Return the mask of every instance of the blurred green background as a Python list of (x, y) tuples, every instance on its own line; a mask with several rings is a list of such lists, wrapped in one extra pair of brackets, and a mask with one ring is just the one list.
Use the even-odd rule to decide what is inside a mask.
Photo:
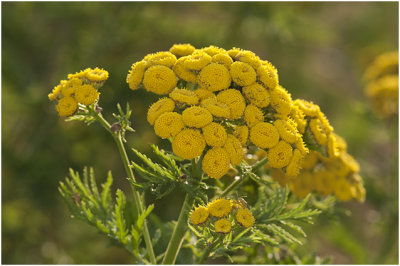
[[(147, 106), (157, 98), (143, 91), (131, 92), (124, 80), (132, 63), (141, 59), (148, 53), (167, 50), (175, 43), (190, 43), (198, 48), (213, 45), (229, 49), (235, 46), (253, 51), (263, 59), (271, 61), (279, 71), (280, 83), (292, 93), (293, 98), (302, 98), (319, 104), (338, 133), (347, 140), (349, 151), (360, 163), (367, 190), (367, 200), (363, 205), (354, 202), (338, 204), (339, 212), (335, 219), (328, 216), (318, 217), (314, 225), (307, 228), (308, 238), (299, 250), (305, 254), (315, 251), (318, 256), (331, 256), (333, 263), (357, 264), (384, 263), (398, 264), (398, 117), (383, 121), (374, 116), (364, 94), (363, 73), (375, 56), (383, 52), (396, 50), (398, 46), (398, 2), (335, 2), (281, 3), (277, 2), (217, 3), (156, 3), (136, 2), (126, 3), (94, 2), (78, 3), (44, 3), (2, 2), (2, 263), (10, 264), (87, 263), (131, 263), (131, 258), (124, 250), (111, 245), (107, 238), (85, 223), (72, 219), (57, 190), (58, 182), (64, 179), (70, 166), (79, 171), (86, 165), (94, 167), (99, 182), (103, 182), (107, 171), (111, 169), (116, 180), (113, 186), (129, 189), (115, 145), (99, 124), (88, 127), (78, 122), (67, 123), (58, 117), (54, 103), (48, 102), (47, 95), (66, 75), (88, 67), (101, 67), (109, 71), (110, 77), (101, 91), (100, 104), (110, 120), (117, 102), (133, 105), (133, 126), (137, 131), (128, 138), (129, 144), (143, 152), (149, 152), (148, 143), (160, 143), (145, 119)], [(156, 212), (163, 221), (176, 220), (183, 199), (178, 192), (164, 200), (156, 201)]]

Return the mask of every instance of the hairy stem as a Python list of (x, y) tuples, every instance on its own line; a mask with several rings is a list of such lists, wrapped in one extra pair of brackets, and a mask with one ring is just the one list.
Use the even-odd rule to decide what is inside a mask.
[[(125, 170), (129, 178), (135, 182), (136, 182), (133, 172), (129, 165), (130, 165), (129, 161), (122, 139), (120, 132), (112, 132), (110, 124), (104, 119), (102, 115), (94, 111), (93, 110), (93, 115), (95, 116), (97, 121), (111, 134), (117, 145), (120, 155), (122, 159)], [(150, 261), (153, 264), (157, 264), (153, 248), (151, 239), (147, 225), (146, 221), (145, 219), (143, 226), (143, 234), (146, 246)], [(138, 217), (144, 212), (144, 208), (143, 203), (140, 198), (139, 192), (132, 187), (133, 193), (133, 202), (136, 207), (137, 205)]]

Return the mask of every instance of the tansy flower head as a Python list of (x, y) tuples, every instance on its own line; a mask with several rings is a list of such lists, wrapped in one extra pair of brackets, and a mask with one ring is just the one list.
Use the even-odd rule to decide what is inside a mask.
[(232, 58), (225, 52), (223, 53), (219, 53), (212, 56), (212, 62), (217, 63), (223, 65), (229, 70), (231, 65), (233, 62)]
[(328, 153), (329, 157), (334, 158), (339, 156), (340, 154), (340, 152), (338, 144), (336, 140), (336, 136), (333, 134), (329, 134), (328, 141), (328, 145), (327, 143), (328, 149)]
[(233, 81), (240, 86), (247, 86), (253, 84), (256, 80), (256, 73), (255, 71), (249, 64), (237, 61), (231, 64), (230, 73)]
[(202, 51), (206, 53), (211, 56), (213, 56), (220, 53), (226, 53), (226, 50), (222, 48), (217, 47), (212, 45), (211, 45), (207, 47), (205, 47), (200, 49), (199, 51)]
[(193, 91), (199, 99), (201, 101), (209, 98), (213, 98), (216, 99), (216, 95), (212, 92), (208, 90), (204, 89), (195, 89), (197, 90)]
[(305, 119), (305, 115), (304, 113), (296, 104), (292, 105), (290, 116), (293, 118), (296, 123), (298, 131), (302, 134), (304, 134), (306, 126), (307, 126), (307, 120)]
[(290, 188), (295, 195), (301, 198), (305, 197), (312, 191), (313, 187), (313, 177), (311, 173), (307, 172), (301, 172), (297, 177), (293, 179), (290, 185)]
[(250, 210), (246, 208), (239, 208), (235, 216), (237, 222), (242, 226), (246, 228), (248, 228), (254, 225), (255, 219)]
[(279, 140), (279, 135), (278, 131), (272, 124), (265, 122), (261, 122), (256, 125), (250, 129), (250, 141), (258, 147), (261, 148), (270, 148), (278, 144)]
[(283, 120), (279, 119), (274, 122), (274, 125), (277, 129), (281, 138), (289, 143), (295, 143), (297, 139), (299, 136), (299, 134), (296, 128), (296, 127), (293, 126), (293, 123), (290, 123), (289, 120)]
[[(228, 153), (223, 149), (219, 147), (215, 147), (209, 150), (208, 150), (204, 156), (202, 163), (202, 168), (205, 173), (212, 178), (218, 179), (225, 175), (228, 172), (229, 168), (229, 164), (230, 162)], [(211, 212), (214, 216), (215, 212)], [(221, 216), (217, 216), (215, 217), (219, 217)]]
[(334, 186), (334, 191), (335, 195), (339, 200), (344, 201), (348, 201), (352, 198), (354, 191), (353, 193), (353, 189), (349, 183), (345, 178), (340, 178), (336, 180)]
[(229, 220), (225, 219), (218, 219), (214, 224), (214, 228), (215, 232), (225, 234), (229, 233), (231, 230), (231, 222)]
[(146, 68), (147, 68), (147, 62), (143, 61), (140, 61), (133, 64), (127, 76), (126, 81), (128, 84), (130, 89), (135, 90), (139, 88), (139, 86), (142, 82)]
[(306, 155), (303, 161), (302, 166), (303, 169), (308, 170), (312, 169), (317, 164), (319, 159), (318, 154), (318, 152), (314, 151), (310, 151), (310, 153)]
[(224, 103), (218, 101), (216, 98), (211, 97), (206, 99), (205, 99), (201, 102), (201, 106), (207, 109), (214, 117), (221, 118), (227, 118), (231, 117), (231, 111), (228, 105)]
[(183, 129), (174, 139), (172, 143), (172, 147), (174, 154), (184, 159), (193, 159), (201, 155), (205, 148), (206, 144), (203, 136), (199, 130), (193, 129)]
[(319, 106), (313, 103), (313, 102), (302, 100), (304, 99), (296, 99), (294, 102), (294, 104), (298, 106), (303, 112), (306, 116), (313, 117), (318, 117), (319, 113), (321, 112)]
[(267, 61), (263, 61), (261, 65), (257, 68), (257, 73), (261, 82), (267, 87), (271, 90), (273, 90), (277, 87), (279, 83), (278, 78), (278, 74), (276, 69), (272, 64)]
[(168, 50), (175, 55), (180, 57), (182, 56), (186, 56), (191, 54), (195, 51), (195, 47), (190, 44), (175, 44)]
[(166, 112), (171, 112), (173, 111), (175, 107), (175, 103), (172, 99), (168, 98), (162, 98), (156, 102), (151, 105), (148, 111), (147, 116), (147, 121), (152, 125), (153, 125), (157, 118), (162, 114)]
[(243, 148), (240, 142), (237, 138), (230, 134), (228, 134), (227, 139), (225, 143), (224, 148), (227, 152), (229, 156), (231, 164), (233, 165), (237, 165), (241, 163), (241, 162), (244, 158), (244, 153)]
[(197, 106), (193, 106), (186, 109), (182, 112), (182, 117), (184, 122), (188, 127), (192, 127), (201, 128), (207, 125), (212, 122), (213, 118), (210, 112), (206, 109), (202, 107)]
[(52, 93), (48, 94), (48, 97), (50, 101), (52, 101), (58, 98), (58, 97), (61, 93), (62, 85), (57, 85), (57, 87), (56, 85), (52, 91)]
[(292, 100), (290, 95), (285, 89), (278, 85), (275, 89), (270, 92), (271, 100), (271, 105), (277, 112), (281, 117), (283, 117), (287, 116), (291, 112)]
[(290, 177), (296, 177), (299, 173), (304, 157), (301, 152), (297, 149), (295, 149), (292, 157), (289, 164), (286, 169), (286, 175)]
[(175, 72), (178, 77), (188, 82), (195, 83), (197, 78), (197, 75), (190, 70), (185, 67), (184, 65), (185, 61), (190, 57), (186, 56), (185, 56), (178, 59), (173, 67), (173, 71)]
[(267, 90), (261, 85), (257, 83), (253, 83), (252, 85), (243, 87), (242, 89), (245, 96), (248, 101), (252, 104), (258, 107), (263, 108), (268, 106), (270, 102), (270, 96)]
[(174, 65), (177, 60), (176, 56), (170, 52), (158, 52), (158, 53), (147, 55), (143, 60), (147, 62), (149, 66), (158, 65), (162, 65), (170, 68), (171, 67)]
[(146, 90), (154, 93), (160, 95), (169, 93), (176, 87), (177, 83), (177, 78), (174, 72), (169, 68), (165, 66), (159, 65), (155, 65), (157, 66), (152, 66), (145, 71), (144, 76), (143, 83)]
[(264, 115), (262, 111), (257, 107), (254, 105), (251, 104), (247, 106), (244, 113), (244, 119), (249, 128), (250, 128), (261, 122), (264, 122)]
[(183, 103), (189, 105), (196, 105), (199, 101), (199, 99), (196, 94), (192, 91), (185, 89), (180, 89), (176, 88), (168, 95), (176, 102)]
[(323, 146), (327, 145), (328, 140), (328, 136), (326, 131), (324, 129), (320, 120), (321, 119), (311, 119), (310, 123), (309, 121), (309, 126), (314, 137), (318, 144), (323, 145)]
[(85, 74), (84, 77), (91, 82), (103, 82), (107, 80), (109, 76), (109, 74), (107, 71), (96, 67), (97, 68), (93, 69), (89, 68), (84, 71)]
[(293, 155), (292, 148), (286, 141), (281, 140), (277, 145), (273, 147), (268, 150), (268, 164), (270, 167), (277, 168), (281, 168), (287, 166), (290, 162), (291, 159)]
[(226, 89), (230, 86), (231, 82), (231, 78), (228, 70), (225, 66), (215, 63), (211, 63), (203, 68), (200, 72), (198, 76), (198, 83), (202, 89), (206, 89), (215, 92), (213, 91), (218, 91)]
[(247, 142), (249, 135), (249, 129), (248, 127), (243, 125), (244, 126), (237, 126), (234, 131), (233, 134), (240, 142), (242, 146), (245, 146)]
[(91, 85), (83, 85), (79, 87), (78, 87), (76, 91), (75, 92), (75, 97), (78, 102), (85, 105), (89, 105), (95, 102), (98, 98), (100, 93), (98, 93), (96, 89)]
[(246, 50), (241, 50), (240, 52), (235, 55), (235, 60), (240, 61), (246, 63), (252, 67), (252, 68), (257, 69), (261, 64), (261, 62), (258, 56), (256, 56), (253, 52)]
[(334, 174), (324, 169), (322, 169), (314, 172), (314, 187), (317, 192), (321, 195), (324, 196), (328, 195), (332, 193), (334, 188), (335, 178)]
[(210, 63), (212, 58), (206, 53), (202, 51), (198, 51), (197, 53), (196, 50), (193, 54), (189, 55), (187, 59), (184, 62), (184, 66), (186, 69), (193, 70), (200, 70)]
[(230, 212), (232, 208), (232, 202), (229, 200), (225, 199), (221, 198), (223, 199), (219, 199), (215, 200), (208, 204), (208, 209), (211, 215), (215, 217), (220, 218), (228, 215)]
[(72, 97), (63, 97), (63, 98), (59, 100), (57, 105), (56, 108), (60, 116), (69, 116), (73, 114), (77, 110), (78, 106), (78, 102)]
[(167, 112), (160, 115), (155, 122), (154, 126), (155, 134), (164, 139), (176, 136), (179, 132), (181, 132), (185, 125), (184, 124), (181, 115), (175, 112)]
[(239, 90), (233, 89), (228, 89), (218, 93), (217, 98), (218, 101), (226, 104), (229, 108), (231, 112), (230, 117), (230, 119), (237, 119), (242, 117), (246, 106), (245, 101), (242, 95)]
[(270, 168), (270, 176), (277, 182), (282, 186), (284, 187), (285, 186), (291, 182), (293, 178), (288, 176), (284, 172), (281, 168)]
[(225, 143), (227, 138), (227, 134), (225, 128), (219, 124), (214, 122), (212, 122), (206, 126), (202, 129), (205, 140), (208, 145), (215, 147), (222, 147)]
[(202, 206), (198, 206), (200, 207), (195, 208), (190, 217), (190, 222), (195, 225), (201, 224), (208, 220), (208, 216), (209, 218), (209, 213), (208, 209)]
[(63, 97), (73, 96), (71, 97), (73, 97), (76, 91), (82, 84), (82, 80), (77, 78), (74, 78), (67, 81), (61, 81), (61, 93)]

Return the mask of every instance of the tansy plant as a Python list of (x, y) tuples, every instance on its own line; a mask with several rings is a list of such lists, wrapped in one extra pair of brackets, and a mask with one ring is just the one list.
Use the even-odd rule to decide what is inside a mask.
[[(364, 201), (365, 191), (356, 160), (347, 153), (345, 140), (337, 135), (318, 105), (301, 99), (293, 100), (289, 92), (279, 84), (277, 69), (270, 62), (261, 59), (252, 52), (236, 48), (226, 50), (214, 46), (198, 49), (189, 44), (176, 44), (167, 51), (150, 54), (132, 65), (126, 80), (131, 90), (143, 89), (161, 97), (148, 108), (147, 120), (158, 137), (171, 141), (171, 150), (162, 150), (151, 144), (154, 153), (153, 160), (132, 147), (128, 150), (139, 160), (131, 161), (126, 151), (129, 144), (125, 139), (126, 132), (131, 130), (129, 104), (125, 111), (118, 104), (118, 111), (112, 124), (103, 117), (103, 110), (99, 105), (99, 90), (108, 78), (108, 72), (98, 68), (85, 70), (68, 76), (68, 80), (62, 80), (49, 95), (49, 100), (57, 100), (56, 108), (60, 116), (66, 116), (68, 121), (77, 120), (87, 123), (99, 122), (115, 140), (133, 192), (132, 198), (127, 198), (122, 190), (118, 189), (114, 200), (109, 192), (113, 180), (110, 172), (100, 191), (97, 186), (93, 170), (85, 168), (82, 176), (70, 169), (70, 177), (60, 184), (60, 191), (74, 216), (84, 220), (97, 228), (133, 255), (137, 263), (156, 264), (174, 264), (177, 260), (183, 262), (178, 253), (183, 247), (190, 250), (191, 263), (204, 263), (207, 259), (223, 256), (232, 262), (277, 263), (275, 254), (281, 248), (298, 246), (306, 235), (300, 226), (333, 202), (333, 195), (343, 201), (354, 199)], [(151, 192), (158, 200), (176, 190), (181, 190), (186, 194), (177, 222), (162, 224), (152, 211), (154, 204), (145, 204), (144, 195)], [(298, 263), (300, 258), (290, 251), (284, 261)], [(268, 254), (261, 262), (253, 255), (258, 253)], [(322, 263), (317, 258), (302, 261), (308, 263)], [(158, 241), (167, 237), (170, 241), (164, 245)]]

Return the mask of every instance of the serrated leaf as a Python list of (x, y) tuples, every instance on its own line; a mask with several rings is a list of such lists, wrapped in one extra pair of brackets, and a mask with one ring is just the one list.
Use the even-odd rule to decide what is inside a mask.
[(112, 175), (110, 170), (107, 175), (107, 179), (106, 183), (102, 184), (102, 188), (101, 197), (102, 206), (107, 210), (110, 208), (109, 203), (111, 199), (111, 193), (110, 189), (113, 181)]
[(153, 144), (151, 147), (152, 148), (154, 152), (158, 157), (168, 168), (174, 175), (175, 177), (179, 177), (181, 174), (180, 168), (177, 166), (176, 162), (169, 154), (165, 153), (165, 151), (159, 149), (159, 147)]
[(270, 231), (279, 236), (283, 239), (289, 243), (296, 243), (301, 245), (302, 243), (298, 239), (288, 232), (283, 228), (275, 224), (270, 224), (265, 227)]
[(304, 237), (308, 236), (306, 234), (301, 227), (288, 221), (280, 221), (281, 224), (286, 226), (300, 234)]

